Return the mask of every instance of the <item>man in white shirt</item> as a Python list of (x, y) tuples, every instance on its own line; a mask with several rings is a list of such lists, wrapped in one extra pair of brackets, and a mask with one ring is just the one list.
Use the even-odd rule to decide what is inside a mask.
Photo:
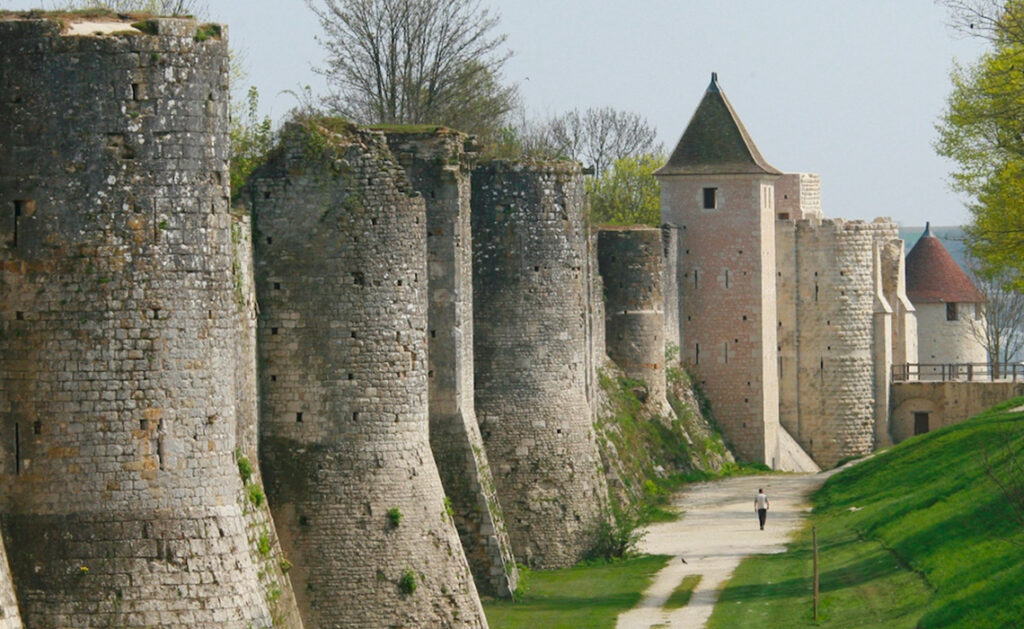
[(767, 495), (764, 492), (763, 488), (759, 488), (754, 500), (754, 509), (758, 516), (761, 530), (763, 530), (765, 525), (767, 513), (770, 505)]

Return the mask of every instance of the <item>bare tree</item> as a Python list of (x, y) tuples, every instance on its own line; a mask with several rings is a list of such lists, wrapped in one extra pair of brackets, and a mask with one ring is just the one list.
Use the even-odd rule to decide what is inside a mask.
[(625, 157), (637, 157), (644, 154), (663, 152), (661, 144), (656, 142), (657, 132), (641, 115), (608, 107), (586, 109), (583, 113), (575, 109), (553, 118), (548, 123), (549, 132), (556, 152), (593, 167), (596, 175), (600, 175), (615, 161)]
[(166, 16), (189, 16), (203, 17), (208, 13), (206, 3), (201, 0), (69, 0), (54, 3), (55, 7), (62, 10), (81, 9), (107, 9), (119, 13), (142, 12)]
[(972, 320), (974, 336), (985, 345), (993, 377), (999, 377), (999, 365), (1014, 362), (1024, 348), (1024, 294), (1009, 287), (1008, 276), (987, 274), (979, 271), (979, 263), (971, 260), (968, 264), (968, 271), (977, 286), (987, 300), (983, 318)]
[(318, 39), (328, 53), (327, 66), (321, 70), (335, 91), (329, 103), (332, 109), (360, 123), (442, 124), (472, 133), (485, 133), (498, 127), (506, 114), (514, 108), (517, 96), (516, 88), (500, 84), (500, 73), (511, 53), (502, 51), (505, 35), (492, 35), (500, 16), (481, 6), (480, 0), (306, 0), (319, 19), (325, 35)]
[(1008, 43), (1012, 42), (1024, 43), (1024, 15), (1019, 9), (1021, 4), (1021, 0), (938, 0), (939, 3), (947, 8), (950, 14), (950, 26), (959, 33), (969, 36), (982, 38), (994, 42)]

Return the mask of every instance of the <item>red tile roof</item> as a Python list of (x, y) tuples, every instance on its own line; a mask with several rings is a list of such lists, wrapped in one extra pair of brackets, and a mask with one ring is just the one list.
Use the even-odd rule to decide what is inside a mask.
[(928, 224), (924, 233), (908, 254), (906, 260), (906, 293), (912, 303), (971, 303), (986, 302), (985, 298), (966, 274), (958, 265), (938, 238), (933, 236)]

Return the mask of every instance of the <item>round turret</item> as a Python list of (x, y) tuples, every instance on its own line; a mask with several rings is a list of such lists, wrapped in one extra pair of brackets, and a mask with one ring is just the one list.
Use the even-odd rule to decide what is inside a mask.
[(585, 269), (590, 254), (580, 166), (568, 163), (532, 164), (489, 162), (477, 167), (472, 176), (474, 347), (477, 413), (514, 551), (518, 560), (545, 567), (572, 565), (590, 549), (607, 496), (587, 400), (587, 309), (590, 287)]
[(312, 626), (486, 626), (481, 605), (446, 502), (428, 439), (426, 223), (425, 205), (389, 151), (383, 134), (360, 130), (338, 120), (319, 119), (290, 124), (268, 163), (253, 174), (243, 194), (253, 213), (257, 292), (260, 305), (258, 328), (261, 396), (261, 450), (269, 500), (293, 569), (290, 574), (305, 621)]
[(150, 19), (132, 24), (115, 17), (76, 26), (51, 15), (41, 19), (0, 19), (0, 67), (4, 67), (4, 96), (0, 101), (0, 187), (3, 326), (0, 341), (4, 522), (21, 610), (29, 626), (267, 626), (271, 621), (266, 594), (250, 556), (239, 502), (242, 486), (236, 461), (236, 345), (238, 327), (228, 195), (228, 51), (220, 27), (183, 19)]

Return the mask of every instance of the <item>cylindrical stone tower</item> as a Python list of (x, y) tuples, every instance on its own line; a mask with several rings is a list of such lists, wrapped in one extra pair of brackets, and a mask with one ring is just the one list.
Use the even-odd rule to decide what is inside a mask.
[(663, 277), (663, 254), (662, 231), (658, 228), (637, 226), (628, 228), (604, 227), (598, 231), (598, 258), (605, 294), (606, 349), (609, 357), (631, 378), (642, 381), (647, 386), (647, 406), (668, 412), (666, 394)]
[(261, 452), (269, 499), (285, 550), (294, 566), (290, 574), (305, 623), (312, 627), (358, 626), (479, 627), (487, 625), (447, 504), (428, 441), (426, 219), (424, 204), (387, 148), (383, 134), (360, 130), (338, 120), (314, 119), (289, 124), (268, 163), (254, 173), (242, 194), (254, 217), (261, 399)]
[(584, 216), (583, 183), (579, 165), (569, 163), (521, 164), (498, 161), (481, 164), (472, 176), (475, 363), (477, 414), (516, 557), (527, 564), (545, 567), (565, 566), (580, 560), (592, 544), (602, 508), (607, 502), (607, 490), (601, 469), (586, 393), (588, 277), (586, 271), (589, 233)]
[(844, 457), (866, 454), (872, 450), (874, 443), (875, 366), (873, 325), (875, 309), (874, 231), (865, 222), (826, 218), (819, 226), (807, 220), (796, 221), (795, 239), (797, 252), (794, 269), (797, 280), (795, 326), (799, 343), (796, 348), (797, 412), (786, 428), (822, 468), (830, 467)]
[(0, 335), (0, 422), (2, 426), (3, 527), (25, 624), (37, 627), (246, 627), (271, 625), (267, 596), (250, 556), (239, 498), (243, 491), (236, 462), (235, 342), (238, 331), (228, 195), (228, 51), (219, 26), (172, 19), (63, 25), (56, 18), (0, 20), (0, 65), (3, 69), (0, 122), (0, 238), (2, 329)]
[(406, 171), (412, 185), (425, 199), (427, 231), (429, 432), (432, 451), (478, 591), (509, 599), (517, 586), (518, 573), (474, 409), (472, 290), (472, 257), (470, 215), (470, 172), (475, 153), (466, 152), (467, 136), (444, 128), (428, 133), (415, 126), (409, 130), (395, 129), (387, 134), (389, 146)]

